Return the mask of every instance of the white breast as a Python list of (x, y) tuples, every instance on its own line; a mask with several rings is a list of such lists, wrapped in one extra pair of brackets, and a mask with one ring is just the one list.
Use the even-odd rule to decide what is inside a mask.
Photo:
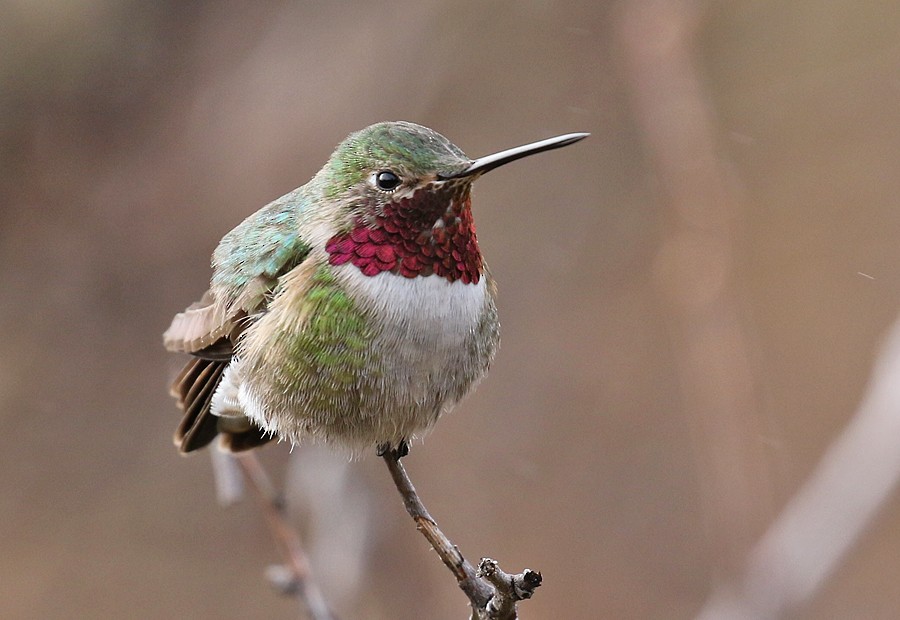
[(401, 335), (406, 339), (422, 343), (428, 342), (440, 346), (460, 344), (476, 329), (485, 303), (486, 285), (484, 276), (476, 284), (466, 284), (459, 280), (451, 283), (445, 278), (435, 275), (410, 278), (387, 272), (383, 272), (374, 276), (365, 276), (354, 266), (349, 264), (334, 271), (342, 279), (351, 295), (364, 307), (371, 310), (385, 328), (401, 330)]

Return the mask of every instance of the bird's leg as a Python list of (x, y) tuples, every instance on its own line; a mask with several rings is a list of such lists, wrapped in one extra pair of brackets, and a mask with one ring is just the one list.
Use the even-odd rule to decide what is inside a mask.
[(393, 448), (389, 441), (377, 444), (376, 451), (377, 456), (382, 457), (389, 453), (396, 461), (409, 454), (409, 445), (406, 439), (399, 441), (396, 448)]
[(394, 452), (396, 458), (398, 459), (404, 457), (408, 455), (410, 450), (407, 440), (403, 439), (398, 444)]

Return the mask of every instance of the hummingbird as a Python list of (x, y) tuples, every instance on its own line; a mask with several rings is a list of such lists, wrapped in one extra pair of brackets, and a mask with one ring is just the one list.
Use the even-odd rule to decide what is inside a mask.
[(182, 454), (202, 448), (218, 437), (220, 448), (239, 453), (277, 438), (295, 444), (306, 440), (321, 441), (357, 454), (370, 447), (404, 456), (411, 440), (428, 429), (477, 385), (487, 372), (500, 342), (496, 287), (479, 248), (471, 206), (471, 184), (483, 174), (514, 160), (575, 143), (590, 134), (573, 132), (472, 160), (442, 134), (410, 122), (381, 122), (347, 136), (311, 181), (268, 204), (226, 234), (213, 252), (211, 284), (202, 298), (175, 316), (163, 339), (166, 349), (192, 356), (171, 387), (184, 416), (173, 437)]

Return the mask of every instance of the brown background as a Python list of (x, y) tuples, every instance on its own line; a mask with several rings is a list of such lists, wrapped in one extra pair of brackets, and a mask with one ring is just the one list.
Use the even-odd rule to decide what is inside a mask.
[[(517, 163), (478, 182), (475, 199), (480, 244), (500, 285), (504, 343), (491, 376), (408, 459), (409, 472), (444, 529), (471, 559), (490, 554), (510, 570), (528, 566), (544, 571), (545, 584), (522, 610), (525, 618), (690, 618), (699, 611), (712, 586), (794, 493), (850, 417), (863, 391), (877, 343), (900, 306), (900, 122), (900, 4), (888, 0), (762, 1), (701, 5), (693, 29), (673, 28), (664, 2), (342, 2), (329, 4), (80, 0), (75, 2), (0, 2), (0, 423), (0, 615), (6, 618), (133, 617), (296, 617), (295, 604), (272, 593), (261, 573), (276, 557), (255, 505), (217, 506), (208, 457), (179, 458), (169, 440), (178, 416), (166, 388), (180, 361), (162, 351), (160, 335), (172, 315), (201, 293), (209, 276), (208, 256), (221, 236), (254, 209), (308, 180), (346, 134), (378, 120), (405, 119), (435, 127), (473, 156), (568, 131), (591, 131), (593, 137), (577, 146)], [(463, 618), (466, 601), (405, 516), (382, 464), (372, 457), (351, 463), (302, 447), (291, 482), (293, 513), (307, 538), (323, 587), (344, 618)], [(728, 196), (727, 266), (700, 260), (698, 288), (675, 292), (664, 249), (680, 228), (655, 146), (680, 126), (677, 87), (646, 91), (634, 50), (657, 46), (672, 60), (671, 37), (686, 42), (711, 144)], [(790, 618), (900, 618), (900, 503), (893, 499), (820, 592)], [(734, 349), (712, 342), (750, 386), (722, 422), (750, 456), (738, 460), (736, 479), (750, 482), (736, 500), (737, 519), (717, 517), (716, 454), (731, 450), (695, 406), (698, 390), (729, 390), (731, 366), (684, 371), (692, 333), (691, 300), (711, 289), (711, 311), (736, 320)], [(288, 448), (268, 447), (264, 459), (282, 477)], [(672, 113), (671, 125), (646, 122), (654, 100)], [(657, 28), (628, 27), (658, 10)]]

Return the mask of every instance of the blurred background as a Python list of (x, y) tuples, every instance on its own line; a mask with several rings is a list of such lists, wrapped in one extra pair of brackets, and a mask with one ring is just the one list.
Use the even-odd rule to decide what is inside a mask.
[[(380, 120), (410, 120), (435, 128), (474, 156), (571, 131), (591, 131), (592, 137), (576, 146), (516, 163), (478, 181), (474, 205), (480, 244), (499, 284), (504, 343), (489, 379), (413, 450), (405, 465), (439, 524), (470, 560), (491, 555), (507, 570), (541, 569), (545, 585), (521, 609), (523, 618), (693, 618), (716, 592), (742, 581), (748, 555), (841, 435), (863, 396), (879, 344), (900, 309), (900, 4), (886, 0), (761, 1), (693, 3), (657, 0), (585, 1), (264, 3), (4, 0), (0, 4), (0, 416), (0, 614), (5, 618), (297, 617), (296, 603), (273, 592), (262, 572), (279, 558), (252, 500), (225, 509), (217, 505), (209, 456), (179, 457), (170, 440), (179, 416), (167, 387), (183, 360), (164, 352), (160, 338), (171, 317), (206, 290), (210, 254), (221, 236), (254, 210), (310, 179), (345, 134)], [(290, 496), (291, 515), (306, 540), (318, 581), (342, 618), (467, 618), (465, 598), (408, 518), (381, 462), (372, 457), (350, 463), (325, 451), (274, 444), (261, 456)], [(792, 618), (900, 618), (900, 502), (887, 483), (871, 519), (813, 591), (769, 615)]]

